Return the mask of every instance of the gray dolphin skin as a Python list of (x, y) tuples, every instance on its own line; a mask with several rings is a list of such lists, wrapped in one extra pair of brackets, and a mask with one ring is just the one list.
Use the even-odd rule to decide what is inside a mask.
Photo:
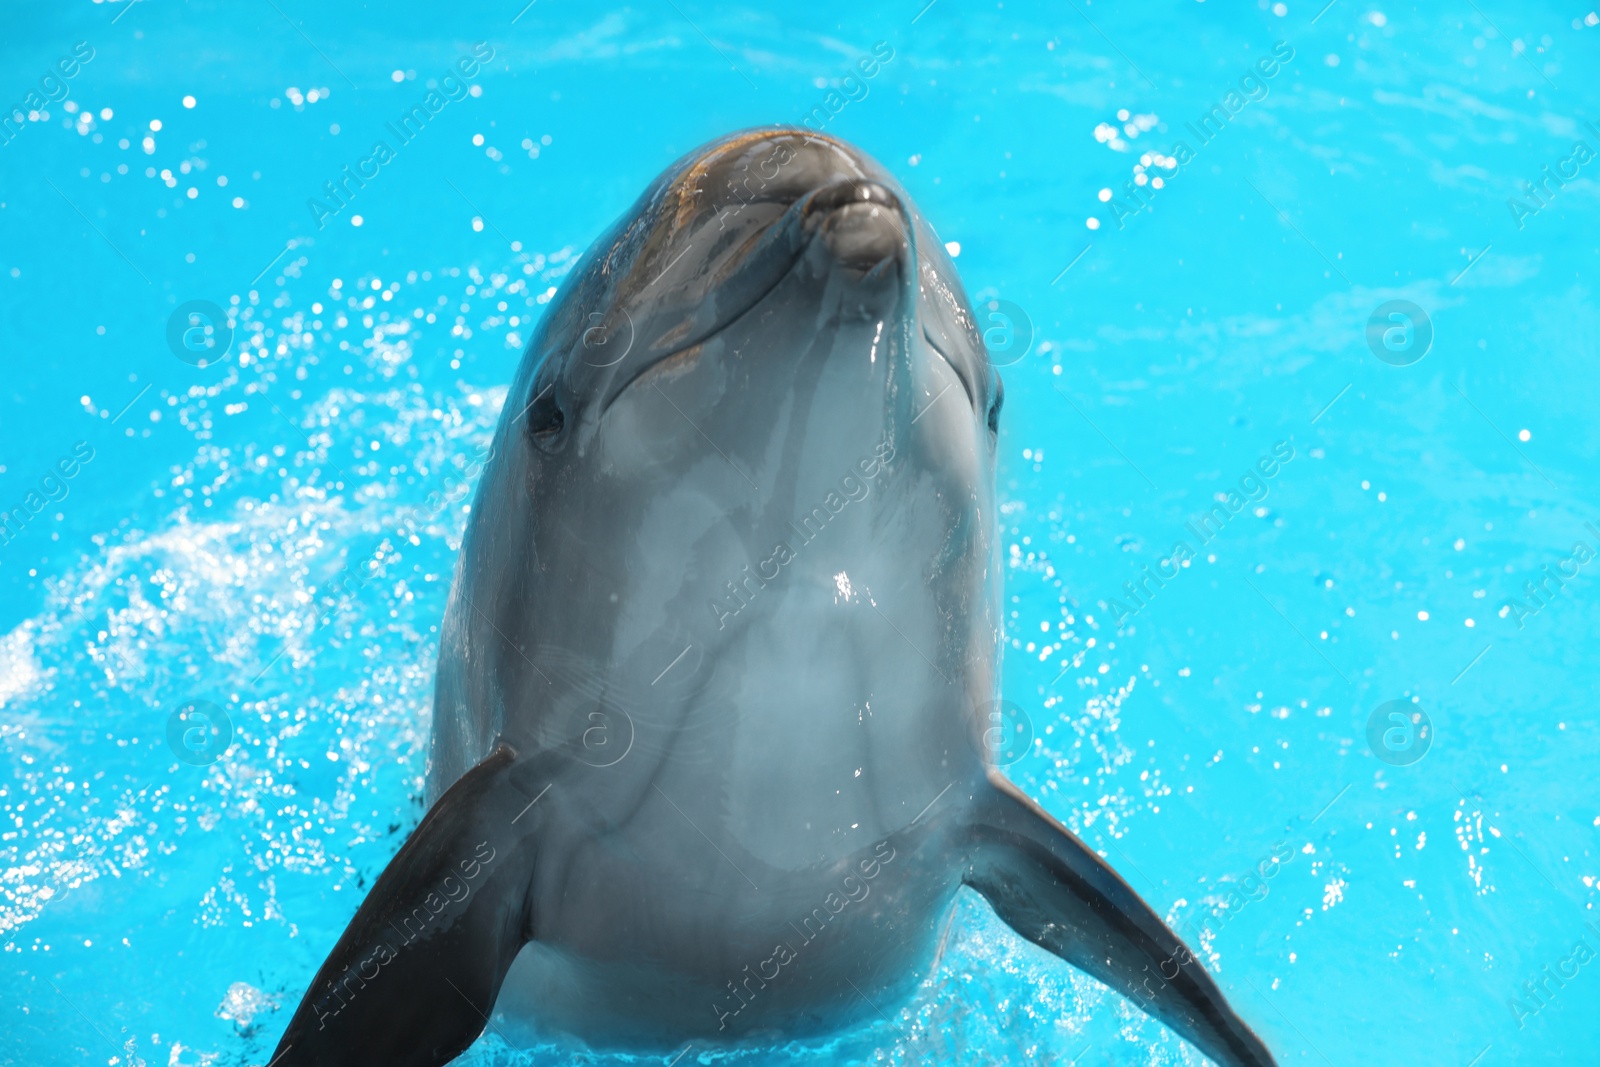
[(995, 473), (1001, 390), (951, 259), (896, 180), (858, 149), (804, 129), (776, 127), (730, 135), (679, 160), (589, 252), (546, 312), (512, 383), (471, 514), (441, 633), (426, 816), (379, 878), (307, 990), (271, 1061), (276, 1067), (447, 1064), (490, 1024), (605, 1049), (654, 1053), (778, 1044), (865, 1023), (901, 1003), (933, 969), (958, 889), (973, 887), (1017, 933), (1112, 987), (1221, 1065), (1273, 1065), (1273, 1057), (1178, 938), (1110, 867), (999, 773), (989, 743), (1003, 632)]

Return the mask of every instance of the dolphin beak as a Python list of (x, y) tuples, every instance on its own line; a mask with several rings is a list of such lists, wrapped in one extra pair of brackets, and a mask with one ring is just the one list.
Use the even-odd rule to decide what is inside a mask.
[(909, 217), (899, 197), (886, 186), (875, 181), (844, 179), (815, 190), (798, 204), (806, 231), (815, 238), (819, 237), (833, 257), (842, 265), (868, 272), (888, 259), (911, 255), (914, 248)]
[(621, 394), (656, 366), (702, 344), (752, 309), (798, 267), (817, 277), (837, 276), (851, 291), (861, 316), (870, 316), (898, 289), (901, 306), (914, 318), (916, 291), (914, 224), (902, 198), (884, 184), (864, 178), (839, 177), (805, 194), (767, 227), (742, 256), (721, 265), (714, 276), (716, 297), (654, 319), (642, 308), (634, 308), (633, 318), (641, 333), (656, 339), (642, 346), (642, 357), (618, 377), (599, 408), (602, 415)]

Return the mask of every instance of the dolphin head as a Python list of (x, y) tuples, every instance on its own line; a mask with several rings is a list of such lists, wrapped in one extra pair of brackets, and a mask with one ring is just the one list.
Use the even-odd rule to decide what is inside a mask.
[[(481, 578), (470, 594), (486, 652), (516, 669), (518, 658), (584, 661), (574, 672), (607, 675), (612, 696), (629, 689), (649, 704), (667, 690), (654, 677), (682, 648), (690, 651), (672, 669), (686, 678), (719, 660), (773, 693), (792, 686), (855, 706), (890, 703), (890, 674), (912, 671), (925, 681), (902, 688), (907, 716), (928, 712), (926, 701), (975, 708), (992, 696), (999, 616), (993, 481), (1001, 389), (951, 260), (904, 190), (882, 166), (846, 143), (803, 129), (772, 128), (732, 135), (693, 152), (668, 169), (581, 261), (541, 321), (512, 385), (462, 557)], [(822, 694), (805, 674), (821, 662), (857, 657), (862, 641), (885, 651), (854, 681)]]
[[(734, 483), (781, 470), (796, 457), (835, 468), (881, 441), (907, 445), (920, 425), (931, 449), (914, 458), (949, 476), (974, 484), (992, 457), (1001, 393), (952, 262), (905, 192), (880, 165), (852, 146), (808, 131), (782, 128), (737, 134), (700, 149), (669, 168), (579, 266), (530, 346), (513, 401), (524, 415), (520, 427), (541, 468), (549, 456), (574, 469), (591, 463), (608, 478), (689, 481), (719, 497), (730, 473), (728, 505), (744, 505)], [(925, 406), (948, 391), (954, 403), (924, 412)], [(721, 435), (706, 434), (702, 421), (714, 422)]]

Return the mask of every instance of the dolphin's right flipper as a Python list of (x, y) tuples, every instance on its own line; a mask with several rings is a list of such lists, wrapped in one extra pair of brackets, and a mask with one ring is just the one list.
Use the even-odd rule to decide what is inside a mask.
[(1265, 1045), (1230, 1007), (1218, 986), (1172, 931), (1110, 867), (996, 771), (991, 771), (989, 797), (974, 811), (974, 848), (964, 881), (985, 896), (999, 917), (1018, 933), (1117, 990), (1217, 1062), (1232, 1067), (1273, 1067), (1275, 1062)]
[(535, 798), (512, 780), (517, 754), (503, 744), (441, 796), (378, 879), (308, 989), (270, 1061), (276, 1067), (354, 1067), (378, 1063), (391, 1067), (437, 1067), (456, 1057), (483, 1031), (507, 969), (530, 936), (529, 889), (533, 877), (535, 816), (521, 818)]

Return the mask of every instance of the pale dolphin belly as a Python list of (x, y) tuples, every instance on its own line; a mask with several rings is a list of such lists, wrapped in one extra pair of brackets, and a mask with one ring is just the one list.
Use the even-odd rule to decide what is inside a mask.
[[(876, 1012), (841, 976), (848, 976), (872, 1002), (893, 1002), (928, 973), (939, 928), (961, 878), (913, 825), (932, 800), (982, 779), (982, 765), (960, 731), (941, 732), (940, 724), (961, 721), (938, 706), (955, 698), (950, 686), (923, 683), (929, 672), (910, 641), (933, 643), (930, 620), (899, 619), (906, 640), (887, 647), (880, 637), (889, 624), (861, 596), (842, 594), (823, 560), (768, 588), (757, 602), (765, 621), (719, 651), (723, 666), (668, 734), (638, 714), (632, 754), (614, 767), (596, 770), (594, 807), (611, 802), (601, 775), (623, 780), (636, 756), (650, 765), (648, 786), (629, 783), (641, 799), (608, 834), (559, 834), (541, 843), (540, 863), (550, 875), (535, 879), (536, 933), (509, 971), (495, 1010), (533, 1034), (566, 1033), (599, 1047), (751, 1034), (821, 1032)], [(918, 864), (912, 852), (940, 859)], [(868, 663), (860, 649), (878, 650)]]
[[(854, 865), (792, 872), (752, 869), (760, 888), (710, 847), (673, 859), (668, 849), (640, 858), (604, 841), (587, 843), (574, 858), (563, 890), (570, 907), (554, 904), (550, 927), (524, 947), (508, 974), (495, 1006), (496, 1020), (533, 1039), (568, 1035), (596, 1048), (660, 1047), (663, 1037), (679, 1043), (700, 1039), (736, 1040), (769, 1032), (790, 1038), (825, 1032), (876, 1015), (875, 1003), (898, 1003), (930, 970), (939, 931), (961, 881), (942, 864), (932, 868), (915, 857), (941, 852), (937, 846), (913, 853), (911, 841), (902, 835), (899, 848), (885, 840)], [(640, 822), (683, 818), (664, 803)], [(602, 894), (611, 906), (597, 911), (593, 902)]]

